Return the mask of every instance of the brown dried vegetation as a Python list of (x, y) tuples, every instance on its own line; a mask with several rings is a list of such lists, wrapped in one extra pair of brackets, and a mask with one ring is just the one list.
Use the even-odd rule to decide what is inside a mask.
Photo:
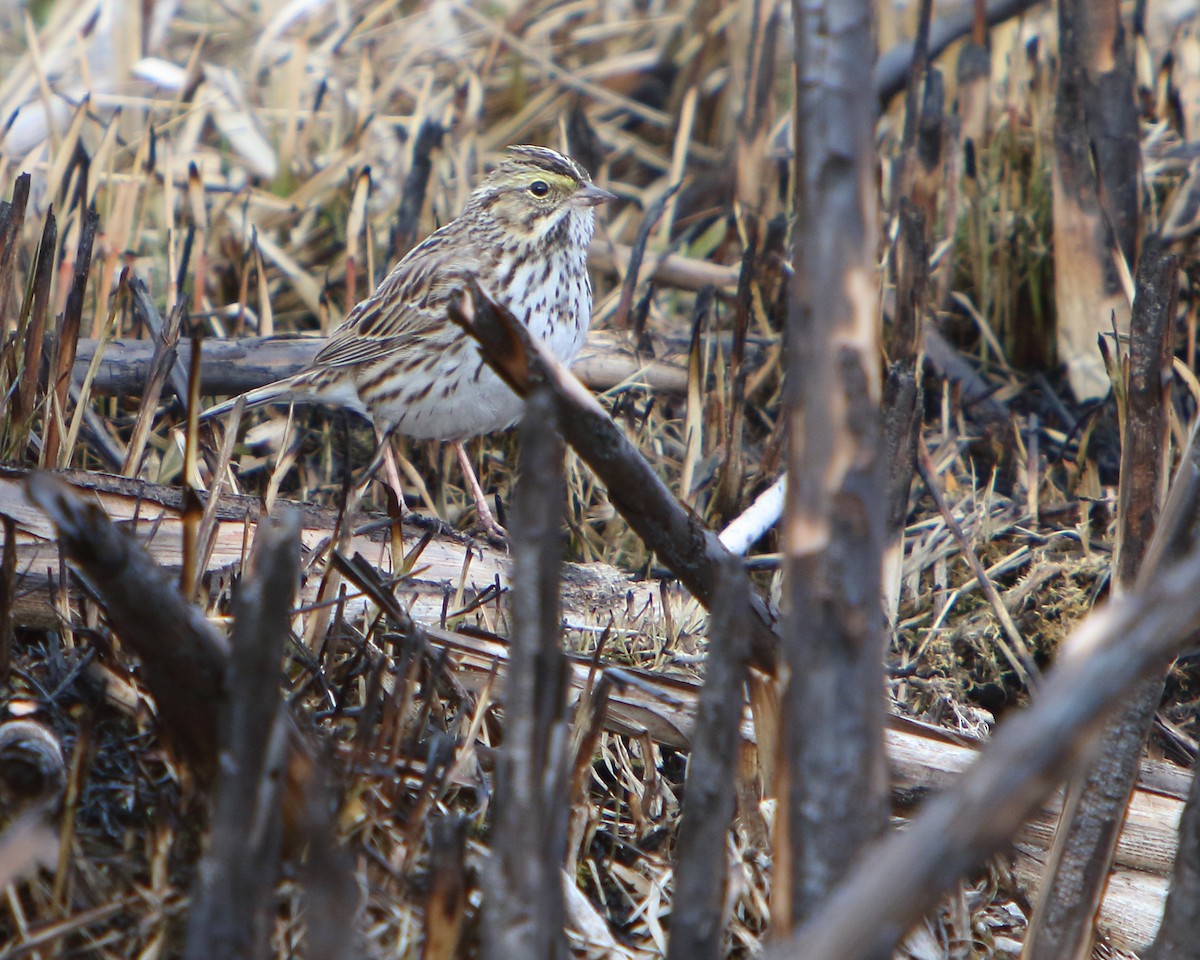
[[(187, 423), (198, 394), (172, 351), (190, 338), (325, 333), (411, 243), (459, 211), (480, 170), (511, 142), (565, 146), (623, 201), (604, 215), (595, 248), (594, 358), (624, 372), (589, 379), (615, 420), (678, 497), (719, 530), (782, 473), (782, 306), (787, 264), (789, 57), (786, 8), (766, 3), (494, 3), (132, 4), (58, 2), (0, 9), (0, 183), (13, 192), (0, 213), (0, 513), (10, 515), (0, 576), (0, 650), (5, 718), (30, 716), (62, 744), (65, 791), (54, 837), (29, 832), (30, 855), (0, 906), (0, 956), (180, 956), (210, 809), (205, 764), (159, 736), (161, 719), (131, 645), (32, 519), (19, 483), (26, 467), (65, 468), (119, 524), (138, 533), (223, 638), (260, 503), (307, 502), (301, 592), (283, 654), (283, 699), (317, 755), (296, 797), (337, 795), (335, 823), (292, 811), (303, 838), (330, 857), (325, 876), (285, 868), (272, 903), (271, 956), (315, 955), (331, 924), (352, 932), (358, 956), (472, 956), (496, 751), (505, 740), (501, 685), (510, 615), (500, 585), (502, 557), (438, 527), (410, 523), (393, 551), (384, 493), (371, 489), (366, 506), (385, 521), (331, 559), (348, 471), (371, 458), (370, 430), (329, 410), (256, 411), (252, 431), (221, 455), (223, 437)], [(988, 34), (992, 73), (981, 102), (947, 79), (954, 118), (937, 113), (910, 193), (925, 215), (932, 274), (920, 317), (931, 322), (922, 437), (961, 540), (918, 481), (909, 507), (888, 658), (891, 710), (972, 741), (1029, 694), (1016, 660), (1036, 672), (1108, 588), (1119, 447), (1114, 403), (1077, 407), (1051, 365), (1054, 288), (1050, 232), (1054, 18), (1040, 7)], [(707, 645), (705, 609), (659, 569), (600, 481), (567, 451), (567, 642), (572, 653), (573, 757), (567, 863), (578, 888), (566, 905), (571, 950), (578, 955), (663, 956), (669, 939), (674, 855), (690, 720)], [(1148, 218), (1181, 244), (1194, 234), (1196, 163), (1180, 140), (1196, 141), (1200, 80), (1161, 67), (1194, 61), (1197, 25), (1163, 18), (1138, 37)], [(1027, 920), (1029, 859), (980, 872), (908, 938), (903, 956), (1014, 956)], [(771, 801), (756, 746), (743, 745), (735, 828), (728, 833), (727, 954), (757, 952), (769, 925)], [(456, 527), (468, 526), (470, 502), (446, 449), (410, 444), (410, 500)], [(1198, 675), (1185, 660), (1175, 669), (1152, 753), (1189, 764), (1195, 750)], [(1195, 272), (1183, 270), (1173, 431), (1178, 442), (1197, 401)], [(104, 394), (97, 341), (152, 340), (157, 360), (140, 395)], [(518, 452), (512, 435), (473, 444), (484, 487), (509, 500)], [(755, 543), (750, 568), (763, 598), (779, 596), (779, 547), (772, 531)], [(903, 115), (899, 97), (880, 116), (885, 211)], [(1030, 657), (1027, 663), (964, 557), (964, 541), (978, 558)], [(1113, 942), (1132, 950), (1150, 938), (1144, 915), (1116, 914)], [(145, 500), (87, 477), (106, 472), (146, 481)], [(881, 3), (880, 44), (903, 39), (905, 19)], [(886, 320), (893, 316), (889, 240), (880, 254)], [(358, 909), (332, 879), (351, 867), (364, 899)], [(5, 818), (24, 803), (0, 793)], [(934, 62), (950, 76), (958, 50)]]

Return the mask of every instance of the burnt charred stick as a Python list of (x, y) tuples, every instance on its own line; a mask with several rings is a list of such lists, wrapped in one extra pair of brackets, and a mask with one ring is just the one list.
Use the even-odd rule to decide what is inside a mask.
[[(567, 441), (607, 487), (614, 506), (649, 547), (706, 608), (710, 606), (732, 555), (697, 515), (679, 501), (586, 388), (550, 354), (533, 341), (521, 323), (474, 284), (451, 301), (450, 315), (480, 341), (485, 359), (517, 394), (526, 397), (535, 383), (547, 383), (554, 391), (560, 430)], [(760, 668), (773, 673), (777, 656), (776, 614), (755, 594), (751, 601), (751, 629), (752, 661)]]
[[(1163, 694), (1164, 675), (1150, 677), (1125, 698), (1106, 728), (1105, 749), (1078, 784), (1068, 792), (1051, 856), (1047, 861), (1025, 947), (1027, 960), (1042, 960), (1087, 954), (1094, 940), (1095, 917), (1106, 887), (1129, 798), (1135, 788), (1141, 755)], [(1168, 395), (1171, 367), (1170, 349), (1178, 286), (1178, 262), (1154, 236), (1143, 241), (1130, 329), (1131, 338), (1125, 387), (1118, 516), (1118, 535), (1113, 574), (1115, 590), (1128, 590), (1140, 575), (1162, 503), (1169, 445)], [(1195, 438), (1184, 452), (1183, 468), (1196, 462)]]
[(440, 123), (427, 117), (419, 127), (413, 150), (412, 163), (401, 191), (402, 198), (393, 233), (390, 254), (390, 262), (396, 262), (412, 248), (418, 236), (418, 225), (433, 167), (432, 154), (441, 146), (446, 130)]
[(36, 406), (38, 387), (43, 377), (43, 356), (47, 313), (50, 300), (50, 288), (57, 237), (56, 218), (49, 212), (45, 221), (33, 268), (32, 300), (24, 333), (24, 361), (22, 379), (19, 389), (14, 399), (14, 419), (21, 425), (31, 418)]
[[(131, 277), (129, 283), (133, 316), (150, 331), (154, 345), (153, 354), (134, 388), (127, 391), (132, 394), (140, 394), (152, 375), (165, 376), (169, 381), (173, 392), (183, 404), (188, 396), (187, 364), (175, 363), (186, 307), (184, 299), (179, 300), (165, 322), (159, 313), (144, 281), (138, 277)], [(165, 373), (159, 375), (160, 364)]]
[(933, 0), (920, 0), (917, 32), (913, 42), (912, 66), (907, 81), (903, 130), (901, 140), (901, 148), (893, 166), (893, 182), (900, 185), (893, 198), (892, 215), (896, 213), (900, 200), (911, 195), (920, 120), (923, 112), (920, 108), (922, 83), (929, 74), (929, 37)]
[(462, 941), (467, 919), (470, 888), (466, 859), (466, 845), (472, 819), (464, 815), (444, 815), (434, 821), (431, 829), (429, 885), (424, 912), (425, 937), (422, 947), (422, 960), (450, 960), (462, 956)]
[(22, 173), (14, 180), (11, 202), (0, 202), (0, 309), (8, 309), (9, 299), (12, 291), (14, 276), (12, 267), (23, 225), (30, 192), (31, 178), (30, 173)]
[(784, 879), (773, 889), (772, 918), (781, 937), (820, 910), (820, 903), (869, 842), (886, 831), (888, 819), (883, 725), (886, 717), (883, 668), (887, 624), (880, 601), (886, 529), (886, 460), (880, 433), (880, 355), (877, 291), (854, 285), (876, 269), (880, 220), (874, 192), (860, 189), (875, 173), (874, 103), (859, 78), (860, 65), (871, 59), (873, 6), (868, 0), (845, 0), (836, 6), (794, 3), (795, 139), (793, 206), (795, 236), (807, 239), (793, 244), (786, 310), (781, 421), (788, 481), (779, 541), (783, 557), (781, 657), (789, 678), (780, 696), (777, 761), (770, 776), (779, 804), (771, 844)]
[(26, 487), (30, 499), (51, 518), (58, 530), (60, 546), (77, 571), (105, 607), (112, 628), (125, 646), (142, 661), (146, 685), (155, 699), (164, 732), (203, 781), (215, 775), (217, 762), (217, 714), (223, 698), (224, 672), (229, 653), (228, 643), (205, 618), (202, 610), (184, 600), (171, 578), (129, 534), (117, 528), (98, 505), (84, 502), (65, 483), (47, 472), (31, 474)]
[(1151, 949), (1143, 955), (1149, 960), (1187, 960), (1194, 955), (1200, 924), (1200, 777), (1193, 777), (1186, 805), (1180, 821), (1179, 840), (1169, 893), (1158, 932)]
[(10, 516), (1, 516), (0, 521), (3, 531), (4, 542), (0, 552), (0, 682), (7, 681), (10, 669), (14, 635), (17, 580), (16, 575), (16, 523)]
[(676, 892), (667, 960), (718, 958), (724, 944), (728, 879), (727, 858), (728, 836), (735, 810), (741, 738), (748, 645), (748, 583), (732, 561), (718, 597), (709, 624), (710, 645), (707, 672), (700, 696), (692, 750), (689, 760), (675, 865)]
[[(76, 254), (75, 267), (63, 311), (60, 315), (51, 357), (48, 393), (53, 396), (57, 411), (65, 424), (67, 417), (67, 401), (76, 349), (80, 333), (85, 290), (91, 264), (93, 243), (99, 223), (99, 216), (94, 207), (89, 207), (83, 219)], [(64, 439), (59, 432), (59, 420), (50, 415), (46, 425), (42, 463), (51, 469), (58, 465), (60, 446)]]
[(564, 446), (554, 427), (555, 400), (544, 382), (529, 395), (519, 427), (521, 469), (513, 498), (513, 567), (511, 665), (506, 677), (505, 699), (506, 737), (497, 759), (492, 852), (487, 865), (488, 891), (483, 903), (484, 932), (482, 956), (491, 960), (513, 957), (566, 958), (562, 873), (566, 857), (569, 813), (567, 748), (570, 737), (567, 709), (568, 664), (562, 647), (560, 587), (565, 507)]
[(661, 218), (671, 197), (679, 190), (681, 183), (675, 183), (646, 210), (631, 249), (621, 293), (614, 320), (614, 326), (618, 329), (628, 328), (633, 297), (650, 233)]
[(299, 521), (293, 513), (280, 522), (263, 521), (257, 529), (251, 563), (252, 572), (240, 582), (234, 601), (235, 618), (227, 677), (228, 700), (219, 717), (222, 762), (212, 819), (212, 834), (194, 888), (185, 949), (188, 960), (217, 956), (250, 957), (267, 955), (274, 916), (274, 892), (280, 868), (281, 836), (280, 797), (289, 728), (280, 695), (280, 670), (292, 599), (299, 577)]
[(924, 235), (924, 217), (905, 200), (899, 204), (900, 229), (894, 249), (897, 294), (895, 316), (888, 344), (889, 361), (885, 375), (882, 415), (882, 429), (887, 467), (888, 533), (893, 539), (901, 537), (906, 516), (914, 469), (922, 406), (922, 320), (928, 285), (927, 251)]

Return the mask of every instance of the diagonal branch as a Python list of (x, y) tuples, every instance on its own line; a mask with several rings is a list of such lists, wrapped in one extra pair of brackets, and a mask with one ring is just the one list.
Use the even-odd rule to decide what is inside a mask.
[[(534, 382), (546, 383), (554, 392), (559, 423), (565, 439), (602, 480), (616, 509), (693, 595), (708, 608), (712, 603), (731, 553), (697, 515), (679, 501), (586, 388), (505, 309), (491, 300), (474, 281), (469, 291), (451, 300), (450, 316), (480, 340), (486, 360), (518, 395), (527, 396)], [(776, 616), (757, 594), (751, 601), (750, 625), (753, 663), (761, 668), (773, 670), (777, 653)]]

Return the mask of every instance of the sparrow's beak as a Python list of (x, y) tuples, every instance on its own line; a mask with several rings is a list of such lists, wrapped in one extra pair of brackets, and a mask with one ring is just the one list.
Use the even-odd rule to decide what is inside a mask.
[(573, 195), (572, 202), (582, 206), (594, 206), (617, 199), (616, 195), (589, 183), (580, 186)]

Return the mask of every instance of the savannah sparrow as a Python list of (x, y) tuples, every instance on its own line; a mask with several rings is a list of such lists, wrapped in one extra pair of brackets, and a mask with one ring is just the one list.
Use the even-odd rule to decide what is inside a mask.
[[(370, 296), (354, 307), (307, 370), (244, 394), (248, 406), (272, 402), (316, 402), (349, 408), (371, 419), (384, 437), (394, 432), (420, 439), (461, 440), (506, 428), (519, 418), (523, 403), (483, 361), (473, 340), (447, 316), (450, 295), (472, 276), (567, 364), (576, 357), (585, 339), (591, 316), (592, 295), (586, 262), (595, 222), (594, 207), (615, 197), (592, 183), (588, 173), (571, 159), (546, 147), (512, 146), (504, 160), (478, 185), (460, 216), (437, 230), (400, 260)], [(207, 410), (205, 418), (232, 409), (233, 400)]]

